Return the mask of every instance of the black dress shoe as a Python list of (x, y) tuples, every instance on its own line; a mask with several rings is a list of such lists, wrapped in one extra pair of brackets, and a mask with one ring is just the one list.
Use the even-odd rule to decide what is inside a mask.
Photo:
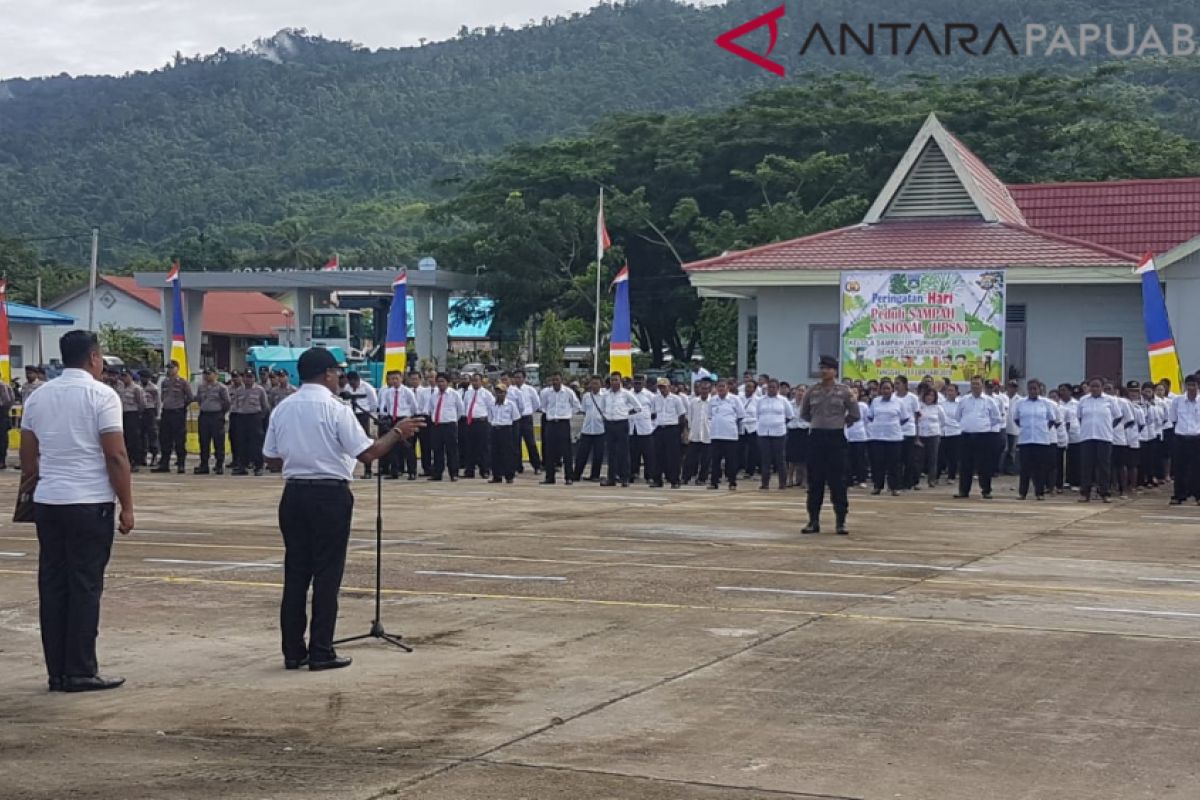
[(166, 464), (161, 464), (152, 470), (153, 473), (170, 473), (170, 468)]
[(801, 531), (802, 534), (820, 534), (820, 527), (818, 523), (811, 520)]
[(214, 474), (219, 475), (223, 475), (225, 470), (223, 465), (217, 465), (214, 469)]
[[(544, 479), (539, 482), (543, 485), (553, 485), (557, 482), (552, 479)], [(569, 483), (571, 481), (566, 481)]]
[(311, 661), (307, 664), (310, 671), (320, 671), (343, 668), (351, 665), (352, 661), (351, 657), (345, 657), (335, 656), (334, 658), (323, 661)]
[(65, 678), (61, 677), (54, 677), (49, 679), (48, 684), (48, 691), (53, 692), (65, 692)]
[(309, 660), (307, 656), (300, 659), (285, 659), (284, 665), (286, 670), (298, 670), (309, 664)]
[(503, 478), (495, 477), (497, 478), (493, 478), (488, 481), (491, 484), (499, 484), (503, 482)]
[(836, 526), (835, 533), (838, 535), (848, 535), (848, 531), (845, 519), (838, 519), (836, 522)]
[(407, 477), (408, 482), (409, 481), (416, 481), (418, 477), (414, 474), (412, 474)]
[(186, 469), (184, 465), (180, 464), (177, 468), (177, 473), (183, 475), (181, 474), (186, 474)]
[(88, 677), (66, 677), (64, 681), (64, 691), (71, 693), (108, 690), (118, 688), (125, 683), (125, 678), (109, 678), (97, 675)]
[(261, 468), (255, 468), (253, 472), (254, 476), (257, 477), (261, 477), (263, 474), (263, 469)]

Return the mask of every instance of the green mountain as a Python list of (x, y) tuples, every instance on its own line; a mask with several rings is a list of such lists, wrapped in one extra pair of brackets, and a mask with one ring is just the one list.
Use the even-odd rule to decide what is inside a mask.
[[(790, 71), (783, 80), (714, 46), (713, 37), (769, 9), (759, 0), (734, 0), (722, 6), (694, 7), (667, 0), (634, 0), (518, 29), (464, 29), (452, 40), (412, 48), (373, 50), (285, 30), (246, 49), (176, 60), (162, 69), (116, 77), (57, 77), (0, 81), (0, 233), (31, 238), (69, 236), (102, 227), (102, 263), (111, 268), (135, 259), (183, 254), (197, 266), (220, 268), (245, 260), (310, 265), (337, 249), (347, 264), (393, 263), (413, 258), (421, 239), (457, 231), (426, 219), (425, 204), (453, 196), (456, 178), (478, 174), (481, 160), (514, 143), (582, 133), (598, 121), (621, 113), (723, 108), (745, 99), (754, 91), (802, 83), (802, 71), (864, 71), (894, 83), (917, 71), (948, 78), (984, 72), (1009, 72), (1047, 65), (1057, 70), (1089, 67), (1086, 59), (944, 56), (920, 51), (910, 58), (800, 54), (802, 39), (816, 20), (833, 31), (842, 20), (858, 26), (905, 17), (919, 20), (1005, 22), (1016, 30), (1026, 22), (1139, 21), (1165, 25), (1190, 16), (1191, 2), (1157, 0), (1130, 12), (1115, 0), (1055, 0), (1033, 7), (1025, 0), (1000, 0), (966, 13), (952, 0), (918, 0), (904, 4), (867, 0), (848, 11), (838, 0), (811, 0), (789, 6), (774, 54)], [(1199, 128), (1200, 69), (1178, 60), (1139, 63), (1127, 70), (1140, 102), (1194, 138)], [(86, 239), (38, 242), (41, 254), (77, 265), (86, 260)], [(766, 28), (742, 40), (751, 50), (766, 51)]]

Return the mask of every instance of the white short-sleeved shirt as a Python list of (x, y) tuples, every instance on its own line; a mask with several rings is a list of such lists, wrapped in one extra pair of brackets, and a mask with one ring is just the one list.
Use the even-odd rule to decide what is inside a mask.
[(1195, 436), (1200, 435), (1200, 395), (1194, 401), (1185, 394), (1177, 396), (1170, 401), (1169, 412), (1169, 421), (1173, 424), (1176, 434), (1182, 436)]
[(288, 479), (337, 479), (351, 481), (358, 456), (372, 446), (373, 442), (363, 431), (349, 405), (340, 402), (327, 388), (318, 384), (302, 384), (298, 391), (281, 401), (272, 413), (263, 449), (264, 457), (283, 459), (283, 478)]
[(902, 431), (904, 437), (917, 436), (917, 420), (916, 416), (920, 410), (920, 402), (914, 393), (910, 391), (902, 397), (898, 394), (894, 394), (893, 398), (901, 404), (904, 410), (906, 420), (902, 425)]
[(1010, 417), (1018, 432), (1018, 445), (1048, 445), (1057, 443), (1057, 431), (1053, 428), (1058, 419), (1054, 406), (1044, 398), (1031, 399), (1025, 396), (1010, 405)]
[(712, 440), (735, 441), (739, 439), (740, 424), (745, 415), (745, 409), (740, 399), (736, 395), (728, 394), (723, 398), (718, 395), (710, 397), (708, 407), (708, 415), (710, 426), (710, 435)]
[(869, 411), (869, 406), (864, 402), (858, 401), (859, 413), (859, 420), (846, 427), (846, 438), (848, 442), (864, 442), (868, 441), (867, 427), (867, 418)]
[(1096, 440), (1110, 442), (1114, 442), (1114, 428), (1121, 415), (1119, 406), (1110, 398), (1106, 396), (1095, 397), (1089, 394), (1080, 399), (1076, 408), (1076, 417), (1079, 422), (1079, 431), (1080, 441)]
[(754, 401), (758, 435), (762, 437), (782, 437), (786, 435), (788, 421), (792, 419), (795, 414), (795, 410), (791, 400), (781, 395), (772, 396), (766, 394)]
[(67, 368), (60, 377), (39, 386), (38, 390), (25, 400), (21, 428), (30, 431), (39, 439), (39, 478), (34, 494), (34, 502), (50, 505), (70, 505), (114, 502), (115, 494), (110, 481), (100, 439), (104, 433), (122, 433), (122, 403), (116, 392), (81, 369)]
[(908, 416), (908, 403), (894, 395), (887, 399), (880, 396), (873, 399), (868, 409), (868, 435), (870, 440), (876, 441), (903, 442), (905, 423), (912, 421)]

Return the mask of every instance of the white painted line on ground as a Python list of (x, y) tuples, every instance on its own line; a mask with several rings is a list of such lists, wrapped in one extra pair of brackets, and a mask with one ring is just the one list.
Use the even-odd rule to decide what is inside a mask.
[(1200, 618), (1200, 613), (1173, 611), (1162, 611), (1115, 608), (1087, 607), (1074, 607), (1074, 610), (1096, 612), (1159, 616)]
[(1139, 581), (1152, 582), (1185, 583), (1200, 584), (1200, 579), (1176, 578), (1139, 577), (1135, 579)]
[(934, 507), (934, 512), (944, 512), (967, 513), (985, 514), (1026, 515), (1040, 515), (1041, 511), (1016, 511), (1005, 508), (999, 510), (995, 507), (991, 508), (984, 508), (961, 506), (956, 506), (952, 507)]
[(137, 534), (146, 534), (176, 536), (201, 536), (206, 537), (212, 535), (207, 532), (179, 531), (169, 530), (145, 529), (139, 528), (135, 530)]
[[(445, 544), (442, 540), (394, 539), (383, 539), (382, 544), (401, 544), (412, 545), (435, 546), (441, 546)], [(350, 542), (375, 544), (377, 540), (373, 537), (368, 538), (350, 538)]]
[(1140, 519), (1152, 520), (1186, 521), (1196, 523), (1200, 523), (1200, 516), (1165, 515), (1143, 515)]
[(494, 574), (471, 573), (467, 572), (435, 571), (421, 570), (414, 573), (420, 575), (437, 576), (460, 577), (478, 579), (511, 580), (543, 581), (566, 582), (566, 577), (548, 576), (525, 576)]
[(20, 552), (0, 552), (0, 557), (13, 558), (20, 558), (25, 557), (26, 553)]
[(629, 549), (625, 550), (621, 549), (586, 548), (572, 547), (561, 547), (557, 549), (561, 551), (580, 552), (587, 552), (611, 554), (654, 555), (666, 555), (691, 556), (696, 554), (683, 551), (653, 551)]
[(924, 564), (883, 562), (879, 561), (845, 560), (835, 560), (828, 562), (834, 564), (864, 566), (931, 569), (929, 570), (944, 571), (981, 572), (985, 570), (979, 568), (944, 566)]
[(266, 562), (242, 562), (172, 559), (164, 559), (144, 558), (143, 562), (150, 563), (203, 566), (218, 566), (252, 568), (282, 568), (282, 563)]
[(717, 586), (717, 590), (724, 591), (755, 593), (765, 593), (807, 596), (820, 596), (854, 598), (875, 599), (894, 601), (895, 597), (885, 595), (806, 590), (795, 590), (755, 587), (743, 587)]

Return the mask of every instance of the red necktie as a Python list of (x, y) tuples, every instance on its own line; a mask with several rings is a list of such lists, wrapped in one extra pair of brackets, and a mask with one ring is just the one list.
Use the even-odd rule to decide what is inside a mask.
[(435, 424), (441, 424), (441, 413), (445, 396), (444, 392), (439, 393), (435, 411), (434, 420)]
[(470, 405), (468, 409), (467, 418), (467, 424), (470, 425), (473, 423), (473, 411), (477, 400), (478, 394), (477, 390), (472, 394), (472, 399)]
[(392, 417), (394, 421), (398, 417), (398, 409), (399, 389), (395, 389), (393, 395), (393, 412)]

